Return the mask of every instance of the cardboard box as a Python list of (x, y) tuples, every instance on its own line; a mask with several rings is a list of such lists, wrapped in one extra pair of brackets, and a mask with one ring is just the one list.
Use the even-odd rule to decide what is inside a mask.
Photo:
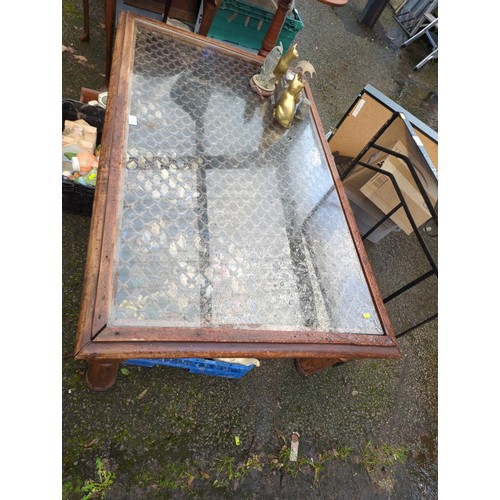
[[(368, 163), (393, 174), (403, 195), (417, 227), (419, 227), (430, 219), (431, 215), (406, 163), (400, 159), (382, 152), (378, 152), (369, 159)], [(389, 177), (378, 172), (369, 179), (359, 190), (384, 213), (389, 213), (400, 201), (398, 196)], [(412, 162), (433, 206), (435, 206), (437, 198), (437, 182), (431, 173), (422, 170), (416, 162)], [(414, 232), (403, 208), (401, 208), (389, 218), (396, 224), (408, 235)], [(410, 157), (404, 144), (398, 140), (390, 149)]]
[[(359, 230), (362, 235), (372, 228), (384, 215), (381, 211), (360, 192), (360, 188), (370, 180), (373, 176), (373, 171), (363, 168), (357, 167), (343, 182), (344, 188), (349, 200)], [(398, 226), (389, 219), (367, 237), (370, 242), (377, 243), (391, 232), (400, 230)]]

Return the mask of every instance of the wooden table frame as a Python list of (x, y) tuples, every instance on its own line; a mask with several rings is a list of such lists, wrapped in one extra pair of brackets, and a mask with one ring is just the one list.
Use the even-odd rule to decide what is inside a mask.
[[(265, 36), (259, 55), (266, 56), (275, 45), (285, 21), (287, 13), (292, 6), (293, 0), (279, 0), (277, 9), (270, 26)], [(105, 0), (105, 24), (106, 30), (105, 34), (106, 52), (106, 82), (109, 83), (111, 67), (116, 11), (116, 0)], [(203, 18), (199, 30), (200, 35), (207, 36), (214, 18), (221, 3), (221, 0), (200, 0), (203, 2), (204, 12)], [(88, 17), (88, 0), (84, 0), (84, 33), (81, 39), (87, 42), (89, 38)], [(332, 7), (341, 7), (347, 4), (348, 0), (317, 0)], [(164, 19), (168, 16), (171, 1), (165, 3)]]
[(308, 362), (297, 368), (305, 374), (336, 362), (359, 358), (399, 358), (400, 354), (393, 331), (332, 155), (309, 87), (306, 82), (305, 93), (311, 104), (312, 117), (336, 188), (373, 302), (385, 335), (304, 332), (262, 331), (234, 329), (141, 327), (139, 331), (131, 327), (120, 328), (108, 326), (108, 306), (112, 296), (112, 258), (115, 241), (115, 219), (117, 212), (119, 184), (128, 113), (129, 85), (133, 59), (135, 22), (160, 31), (168, 31), (183, 39), (202, 46), (213, 46), (222, 51), (255, 64), (257, 72), (263, 62), (263, 58), (228, 46), (222, 43), (125, 12), (120, 17), (112, 68), (107, 109), (90, 233), (75, 354), (76, 358), (86, 360), (89, 364), (87, 379), (89, 386), (97, 390), (107, 389), (114, 383), (120, 361), (133, 358), (199, 357), (204, 358), (226, 357), (289, 358), (307, 359)]

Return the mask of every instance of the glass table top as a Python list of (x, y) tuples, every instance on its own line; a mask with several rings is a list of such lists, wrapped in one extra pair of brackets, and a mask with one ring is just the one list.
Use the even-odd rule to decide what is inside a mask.
[(113, 272), (114, 292), (110, 307), (108, 324), (171, 327), (226, 327), (262, 330), (311, 331), (384, 335), (333, 181), (311, 113), (285, 130), (273, 121), (271, 100), (261, 98), (249, 88), (249, 79), (259, 70), (256, 65), (213, 47), (197, 46), (179, 37), (137, 24), (129, 109), (131, 118), (125, 143)]

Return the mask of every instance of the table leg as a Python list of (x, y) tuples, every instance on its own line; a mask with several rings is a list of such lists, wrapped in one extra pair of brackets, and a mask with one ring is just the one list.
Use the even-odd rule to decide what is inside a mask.
[(89, 362), (86, 377), (87, 386), (96, 391), (103, 391), (112, 387), (116, 380), (119, 363), (117, 362)]
[(109, 84), (110, 75), (111, 71), (112, 53), (113, 45), (113, 38), (115, 26), (116, 6), (116, 0), (105, 0), (105, 33), (106, 55), (106, 84)]
[(214, 18), (221, 2), (220, 0), (203, 0), (203, 14), (199, 29), (199, 34), (203, 36), (207, 36)]
[(85, 42), (89, 41), (89, 0), (83, 0), (83, 32), (81, 36), (80, 35), (80, 40)]
[(339, 365), (349, 360), (342, 358), (297, 358), (294, 360), (297, 371), (303, 375), (310, 375), (322, 370), (328, 367)]
[(164, 7), (164, 9), (162, 21), (165, 23), (167, 22), (169, 15), (170, 10), (171, 8), (172, 0), (165, 0)]
[(262, 45), (258, 53), (261, 56), (267, 56), (270, 51), (274, 48), (284, 23), (286, 16), (292, 5), (292, 0), (279, 0), (278, 7), (276, 11), (269, 27), (263, 40)]

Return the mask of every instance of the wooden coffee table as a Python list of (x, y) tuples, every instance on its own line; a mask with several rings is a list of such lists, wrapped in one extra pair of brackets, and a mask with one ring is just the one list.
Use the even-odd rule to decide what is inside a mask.
[(306, 374), (336, 362), (360, 358), (396, 358), (401, 355), (329, 148), (308, 84), (304, 90), (312, 104), (310, 112), (286, 131), (272, 120), (272, 100), (261, 98), (250, 89), (249, 80), (260, 68), (264, 59), (206, 38), (125, 12), (120, 17), (114, 54), (76, 345), (76, 358), (88, 361), (87, 382), (95, 390), (105, 390), (113, 385), (120, 361), (132, 358), (219, 357), (296, 358), (299, 370)]

